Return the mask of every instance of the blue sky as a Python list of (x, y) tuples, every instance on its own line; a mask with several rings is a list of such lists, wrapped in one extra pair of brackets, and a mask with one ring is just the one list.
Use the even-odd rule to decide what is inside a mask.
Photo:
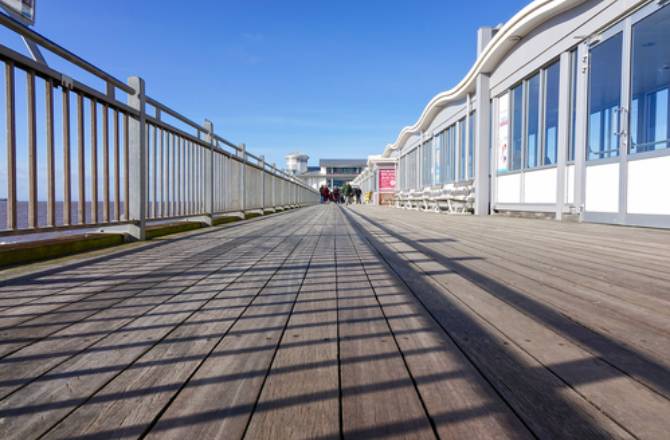
[[(387, 143), (394, 141), (401, 128), (414, 122), (431, 96), (458, 83), (474, 61), (477, 27), (504, 22), (525, 5), (528, 0), (412, 1), (232, 1), (201, 0), (197, 2), (169, 0), (38, 0), (36, 30), (121, 79), (135, 74), (145, 77), (148, 94), (197, 121), (211, 118), (218, 133), (237, 143), (245, 142), (250, 150), (282, 165), (286, 153), (297, 150), (310, 154), (312, 164), (322, 157), (363, 157), (381, 152)], [(17, 37), (3, 29), (0, 34), (3, 44), (23, 50)], [(49, 61), (57, 68), (70, 69), (50, 57)]]

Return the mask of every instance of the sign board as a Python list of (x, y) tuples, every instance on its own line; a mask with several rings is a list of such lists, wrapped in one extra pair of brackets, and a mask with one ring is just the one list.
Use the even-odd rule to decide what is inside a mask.
[(383, 168), (378, 170), (379, 179), (378, 192), (389, 191), (395, 191), (396, 183), (396, 170), (393, 168)]
[(0, 0), (0, 4), (6, 9), (13, 12), (25, 24), (33, 25), (35, 21), (35, 0)]
[(509, 106), (510, 96), (509, 92), (500, 97), (498, 100), (498, 124), (497, 163), (498, 171), (505, 172), (509, 170)]

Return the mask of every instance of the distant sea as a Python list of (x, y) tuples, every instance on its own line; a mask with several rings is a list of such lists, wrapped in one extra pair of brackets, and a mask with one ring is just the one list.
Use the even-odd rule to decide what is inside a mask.
[[(17, 223), (19, 229), (23, 229), (28, 228), (28, 201), (17, 201)], [(41, 228), (47, 225), (47, 201), (40, 201), (37, 206), (38, 210), (38, 224)], [(7, 200), (0, 200), (0, 231), (7, 230)], [(59, 201), (55, 203), (55, 226), (63, 226), (64, 203)], [(71, 224), (77, 224), (78, 220), (77, 213), (78, 207), (78, 203), (73, 201), (71, 204)], [(16, 236), (10, 236), (0, 237), (0, 243), (23, 241), (25, 236), (18, 235)], [(87, 222), (91, 222), (91, 217), (93, 206), (92, 202), (86, 202), (85, 209), (85, 217)], [(103, 212), (104, 202), (99, 202), (97, 207), (98, 215), (98, 220), (101, 222), (103, 218)], [(109, 211), (110, 219), (116, 219), (116, 214), (114, 208), (114, 204), (110, 202)], [(46, 238), (55, 232), (47, 233), (40, 233), (40, 238)], [(121, 217), (123, 220), (123, 214), (124, 206), (122, 201), (120, 204)], [(30, 233), (31, 239), (38, 238)], [(57, 234), (63, 234), (65, 231), (58, 231)]]

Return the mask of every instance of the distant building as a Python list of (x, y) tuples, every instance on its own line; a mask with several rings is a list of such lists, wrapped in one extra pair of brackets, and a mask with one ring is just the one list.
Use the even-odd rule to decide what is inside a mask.
[(285, 158), (286, 160), (286, 171), (290, 174), (295, 175), (299, 175), (303, 174), (308, 171), (308, 164), (309, 156), (305, 154), (297, 152), (288, 154)]
[(326, 184), (329, 188), (341, 187), (345, 184), (350, 182), (367, 166), (367, 159), (323, 159), (319, 161), (319, 166), (307, 166), (308, 156), (300, 153), (293, 153), (286, 156), (287, 164), (286, 163), (287, 171), (302, 179), (306, 184), (313, 188), (317, 189)]
[(341, 187), (345, 184), (351, 182), (367, 166), (367, 159), (323, 159), (319, 161), (320, 172), (323, 177), (325, 177), (325, 182), (330, 188)]

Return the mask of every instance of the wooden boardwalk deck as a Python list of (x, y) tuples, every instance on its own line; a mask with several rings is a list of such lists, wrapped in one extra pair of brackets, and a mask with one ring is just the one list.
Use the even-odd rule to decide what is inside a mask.
[(122, 438), (323, 439), (354, 438), (668, 438), (670, 423), (670, 232), (535, 220), (447, 216), (370, 207), (344, 209), (329, 205), (302, 209), (227, 228), (193, 232), (3, 281), (0, 287), (0, 439), (59, 438), (92, 439)]

